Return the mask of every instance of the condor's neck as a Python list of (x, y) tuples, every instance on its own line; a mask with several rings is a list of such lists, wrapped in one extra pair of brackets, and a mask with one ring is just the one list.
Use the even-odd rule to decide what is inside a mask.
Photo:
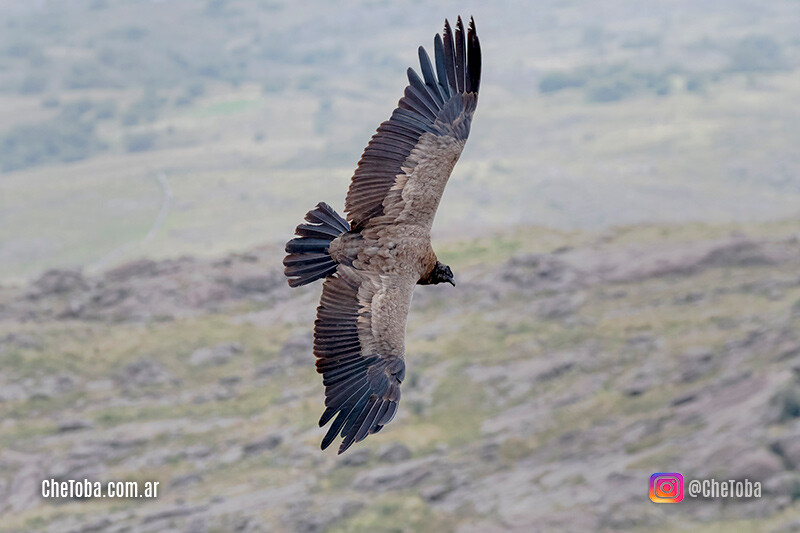
[(432, 282), (431, 278), (437, 264), (438, 260), (436, 255), (430, 247), (428, 252), (423, 259), (423, 262), (421, 270), (422, 273), (418, 282), (418, 284), (423, 285), (431, 284)]

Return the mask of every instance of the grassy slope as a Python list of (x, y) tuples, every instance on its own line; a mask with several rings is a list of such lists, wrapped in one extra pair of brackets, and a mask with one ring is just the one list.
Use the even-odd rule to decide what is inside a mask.
[[(278, 316), (270, 303), (246, 302), (226, 312), (140, 325), (48, 320), (34, 325), (10, 321), (0, 322), (0, 337), (13, 333), (27, 336), (29, 348), (12, 344), (3, 352), (4, 378), (8, 383), (36, 383), (54, 376), (71, 376), (70, 390), (0, 404), (3, 426), (0, 448), (54, 458), (41, 463), (42, 475), (49, 476), (73, 453), (114, 440), (122, 442), (111, 456), (98, 455), (99, 479), (160, 480), (165, 489), (159, 502), (95, 501), (38, 506), (6, 516), (2, 527), (10, 530), (92, 522), (109, 512), (114, 522), (136, 524), (145, 516), (174, 506), (211, 505), (205, 523), (222, 531), (231, 527), (238, 501), (246, 502), (243, 514), (280, 528), (293, 528), (291, 505), (282, 494), (298, 484), (305, 487), (303, 499), (333, 531), (406, 530), (449, 530), (478, 521), (496, 522), (503, 509), (487, 509), (465, 498), (455, 509), (420, 496), (433, 482), (365, 497), (355, 480), (379, 467), (376, 454), (388, 443), (403, 442), (416, 460), (435, 460), (456, 472), (463, 461), (470, 486), (479, 486), (507, 473), (537, 475), (537, 468), (563, 468), (559, 442), (571, 435), (592, 434), (580, 452), (588, 457), (613, 453), (630, 424), (664, 416), (664, 401), (697, 390), (697, 383), (682, 383), (672, 362), (697, 345), (718, 352), (753, 329), (772, 330), (786, 323), (789, 307), (800, 299), (800, 287), (791, 284), (778, 295), (752, 288), (796, 279), (796, 265), (711, 268), (696, 274), (599, 285), (580, 292), (580, 305), (556, 319), (537, 318), (537, 304), (546, 294), (532, 297), (502, 290), (489, 302), (474, 287), (488, 276), (494, 278), (509, 257), (568, 246), (602, 257), (624, 247), (685, 245), (741, 232), (741, 226), (631, 227), (601, 236), (589, 233), (558, 233), (522, 227), (518, 233), (466, 242), (446, 242), (441, 250), (465, 281), (461, 292), (429, 291), (416, 301), (409, 323), (409, 372), (400, 415), (388, 428), (357, 447), (373, 453), (363, 466), (341, 467), (333, 453), (319, 453), (320, 387), (308, 353), (280, 354), (286, 340), (309, 329), (314, 290), (283, 304)], [(666, 466), (694, 471), (688, 458), (707, 449), (683, 450), (713, 425), (713, 412), (709, 419), (663, 429), (625, 445), (620, 472), (641, 477)], [(720, 521), (725, 529), (760, 530), (798, 518), (797, 511), (770, 512), (768, 521), (744, 519), (715, 506), (716, 519), (648, 509), (647, 515), (675, 527)], [(228, 341), (242, 342), (246, 351), (220, 366), (187, 364), (194, 349)], [(774, 362), (781, 346), (768, 346), (735, 366), (764, 379), (777, 380), (785, 363)], [(124, 367), (143, 358), (153, 360), (169, 378), (149, 384), (127, 383), (119, 377)], [(797, 220), (749, 226), (746, 235), (780, 240), (800, 233)], [(664, 378), (636, 397), (622, 394), (636, 372), (652, 368)], [(242, 456), (242, 446), (271, 434), (284, 436), (276, 449)], [(525, 377), (571, 355), (577, 366), (548, 378)], [(58, 425), (73, 418), (90, 422), (90, 429), (59, 433)], [(327, 514), (342, 501), (365, 502), (343, 517)], [(528, 490), (548, 504), (555, 488), (533, 484)], [(725, 375), (723, 365), (701, 379), (711, 388)], [(175, 486), (175, 479), (188, 474), (200, 475), (201, 482)], [(577, 474), (568, 482), (583, 491), (592, 483)], [(631, 339), (656, 339), (652, 348), (641, 351)], [(533, 408), (534, 426), (528, 414), (509, 415), (525, 404)], [(680, 296), (701, 293), (699, 300), (687, 306)], [(510, 415), (516, 429), (496, 430)], [(275, 490), (275, 494), (258, 504), (260, 490)], [(492, 458), (475, 462), (485, 449), (494, 449)], [(644, 488), (632, 512), (647, 503)], [(502, 379), (481, 377), (500, 367)], [(190, 454), (196, 446), (207, 450), (201, 459)], [(176, 517), (174, 526), (191, 524), (191, 518)], [(277, 370), (265, 376), (256, 370), (266, 365)], [(231, 375), (239, 378), (231, 387), (222, 383)], [(610, 423), (621, 433), (604, 434)], [(163, 519), (146, 527), (164, 527)], [(636, 529), (637, 521), (619, 529)], [(563, 406), (560, 401), (578, 394)]]

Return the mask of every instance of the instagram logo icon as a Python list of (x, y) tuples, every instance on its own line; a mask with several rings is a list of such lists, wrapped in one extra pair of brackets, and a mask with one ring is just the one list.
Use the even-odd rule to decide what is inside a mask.
[(684, 481), (683, 476), (679, 473), (655, 473), (650, 476), (649, 493), (651, 501), (658, 503), (677, 503), (682, 501), (684, 497)]

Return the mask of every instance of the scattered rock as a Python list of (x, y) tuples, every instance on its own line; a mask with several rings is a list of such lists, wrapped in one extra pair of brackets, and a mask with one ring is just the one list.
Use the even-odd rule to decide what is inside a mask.
[(779, 496), (783, 496), (795, 500), (800, 493), (800, 475), (796, 472), (790, 472), (784, 471), (776, 474), (764, 482), (762, 489), (764, 493)]
[(191, 460), (203, 459), (209, 456), (213, 453), (213, 449), (209, 446), (200, 444), (188, 447), (184, 451), (187, 458)]
[(759, 448), (740, 455), (737, 462), (729, 467), (729, 474), (730, 478), (740, 480), (746, 479), (763, 482), (772, 476), (785, 470), (780, 458), (768, 450), (763, 448)]
[(222, 453), (219, 457), (220, 462), (224, 464), (232, 464), (238, 461), (242, 458), (244, 454), (243, 447), (237, 445), (233, 445), (227, 450)]
[(93, 521), (82, 526), (79, 531), (82, 533), (92, 533), (96, 532), (107, 531), (113, 523), (109, 518), (102, 518), (102, 519)]
[(370, 462), (371, 456), (371, 451), (366, 448), (362, 448), (350, 452), (341, 457), (338, 461), (338, 466), (351, 467), (362, 466)]
[(33, 395), (21, 384), (17, 383), (4, 383), (0, 388), (0, 402), (14, 401), (27, 399)]
[(141, 278), (155, 276), (159, 271), (159, 264), (155, 261), (147, 259), (142, 259), (129, 262), (112, 269), (105, 273), (105, 280), (113, 282), (121, 282), (128, 281), (134, 278)]
[(680, 358), (680, 363), (681, 373), (679, 377), (679, 381), (685, 383), (690, 383), (698, 380), (710, 374), (715, 368), (714, 353), (709, 349), (701, 347), (697, 347), (687, 350)]
[[(96, 307), (103, 308), (108, 308), (119, 305), (121, 303), (132, 294), (130, 289), (126, 287), (118, 287), (105, 290), (102, 290), (93, 295), (90, 302)], [(81, 305), (80, 307), (72, 310), (78, 317), (84, 309), (84, 305)]]
[(255, 368), (254, 375), (255, 377), (260, 378), (271, 376), (280, 372), (281, 370), (281, 365), (276, 361), (270, 361), (265, 363), (260, 364)]
[(424, 460), (408, 461), (397, 465), (377, 467), (365, 472), (360, 472), (353, 481), (353, 487), (358, 490), (365, 491), (385, 492), (391, 490), (398, 490), (416, 487), (425, 479), (432, 474), (433, 467), (432, 462)]
[(783, 437), (775, 441), (772, 445), (772, 449), (779, 455), (794, 469), (800, 471), (800, 434), (791, 434), (791, 435)]
[(3, 339), (1, 344), (8, 346), (12, 346), (16, 348), (39, 351), (43, 350), (43, 344), (40, 339), (32, 335), (25, 333), (8, 333)]
[(584, 297), (579, 294), (560, 294), (558, 295), (540, 300), (537, 304), (536, 315), (543, 320), (560, 320), (573, 315), (580, 308), (584, 301)]
[(643, 365), (635, 371), (630, 379), (625, 379), (622, 383), (621, 391), (625, 396), (634, 397), (643, 394), (652, 388), (664, 383), (655, 369), (648, 368), (649, 365)]
[(72, 270), (63, 270), (53, 269), (45, 272), (35, 281), (33, 282), (29, 296), (33, 298), (38, 298), (53, 295), (59, 295), (76, 291), (87, 290), (89, 286), (80, 269)]
[(71, 420), (65, 421), (60, 423), (58, 427), (58, 432), (63, 433), (82, 430), (86, 429), (90, 429), (94, 427), (90, 421), (78, 419), (76, 420)]
[(770, 533), (796, 533), (800, 532), (800, 520), (794, 520), (790, 522), (778, 527), (774, 529), (769, 530)]
[(112, 449), (123, 449), (138, 448), (148, 443), (148, 439), (143, 437), (133, 437), (129, 438), (123, 437), (121, 438), (115, 438), (108, 441), (107, 442), (108, 447)]
[(640, 508), (638, 510), (630, 501), (628, 505), (613, 505), (604, 510), (598, 518), (598, 527), (592, 529), (606, 531), (614, 531), (649, 530), (654, 527), (663, 522), (663, 518), (653, 506)]
[(243, 446), (243, 455), (248, 456), (259, 454), (265, 451), (275, 449), (283, 442), (283, 438), (279, 435), (269, 435), (261, 439), (251, 442)]
[(6, 308), (0, 307), (0, 313), (13, 316), (25, 315), (32, 318), (54, 317), (60, 319), (76, 319), (120, 322), (133, 321), (140, 322), (169, 320), (202, 312), (222, 310), (232, 303), (245, 299), (263, 301), (284, 285), (282, 271), (275, 266), (270, 254), (260, 250), (260, 253), (230, 256), (228, 261), (205, 262), (184, 257), (176, 259), (156, 261), (146, 259), (129, 262), (100, 276), (84, 277), (80, 270), (49, 270), (30, 285), (21, 298), (15, 299)]
[(508, 261), (501, 274), (502, 279), (526, 290), (538, 292), (549, 291), (562, 291), (577, 288), (578, 273), (569, 266), (564, 260), (551, 254), (531, 254), (524, 256), (517, 256)]
[(163, 509), (154, 513), (144, 516), (142, 523), (146, 524), (158, 521), (176, 518), (179, 517), (184, 517), (201, 512), (207, 509), (207, 506), (178, 505)]
[(233, 375), (229, 376), (224, 376), (219, 378), (218, 383), (225, 387), (233, 387), (240, 384), (242, 381), (242, 377), (237, 375)]
[(778, 361), (787, 361), (795, 358), (800, 356), (800, 342), (788, 340), (779, 346), (779, 350), (776, 359)]
[(229, 342), (216, 345), (212, 347), (204, 347), (194, 351), (189, 358), (189, 364), (192, 366), (215, 365), (223, 365), (236, 355), (244, 353), (244, 347), (241, 343), (235, 342)]
[(548, 362), (537, 372), (530, 378), (534, 382), (544, 382), (556, 379), (560, 377), (574, 368), (575, 363), (571, 361), (551, 361), (553, 362)]
[(313, 339), (312, 334), (308, 331), (307, 331), (290, 336), (281, 348), (279, 355), (281, 362), (291, 365), (303, 365), (307, 364), (312, 360), (313, 348)]
[(500, 456), (500, 446), (499, 442), (485, 442), (479, 447), (478, 452), (478, 456), (481, 461), (485, 463), (494, 463), (498, 461)]
[(354, 515), (365, 505), (361, 502), (353, 501), (335, 501), (322, 505), (314, 507), (312, 502), (305, 500), (291, 503), (282, 518), (282, 522), (292, 531), (307, 533), (319, 533), (330, 529), (336, 522)]
[(117, 376), (118, 381), (124, 386), (128, 387), (132, 385), (140, 387), (166, 383), (171, 377), (169, 372), (159, 363), (152, 359), (147, 357), (143, 357), (131, 363), (127, 364)]
[(393, 463), (397, 463), (409, 460), (412, 455), (409, 449), (401, 443), (392, 443), (382, 448), (379, 453), (378, 458), (379, 462)]
[(8, 492), (8, 497), (5, 503), (13, 512), (21, 512), (34, 506), (41, 501), (41, 481), (46, 478), (41, 466), (36, 462), (30, 461), (25, 464), (17, 471), (12, 480)]
[(196, 473), (191, 473), (182, 475), (173, 478), (170, 483), (170, 488), (179, 488), (187, 486), (196, 484), (202, 482), (203, 478), (202, 476)]
[(707, 255), (701, 259), (699, 266), (726, 267), (740, 267), (757, 266), (773, 264), (774, 260), (759, 242), (742, 238), (736, 238), (709, 251)]
[(244, 294), (266, 294), (272, 291), (283, 282), (282, 276), (278, 276), (276, 272), (272, 272), (267, 274), (254, 274), (235, 277), (229, 277), (225, 279), (225, 282)]
[(781, 388), (774, 394), (770, 400), (768, 408), (768, 417), (771, 421), (781, 424), (800, 418), (800, 382), (795, 378)]
[(675, 407), (679, 406), (693, 402), (698, 399), (696, 393), (685, 393), (687, 394), (682, 394), (674, 398), (670, 403), (670, 407)]
[(455, 489), (457, 485), (453, 476), (447, 476), (446, 479), (422, 488), (420, 491), (420, 495), (422, 499), (430, 503), (433, 503), (441, 500)]
[(677, 305), (694, 304), (701, 301), (705, 297), (704, 293), (697, 291), (692, 291), (694, 292), (689, 292), (675, 298), (673, 301)]

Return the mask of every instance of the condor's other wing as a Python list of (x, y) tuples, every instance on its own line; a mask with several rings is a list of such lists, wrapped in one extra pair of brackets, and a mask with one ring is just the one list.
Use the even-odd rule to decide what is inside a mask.
[(353, 444), (378, 431), (394, 417), (400, 397), (400, 386), (405, 374), (404, 356), (406, 323), (413, 290), (417, 280), (412, 276), (394, 275), (388, 276), (358, 270), (341, 264), (335, 276), (328, 277), (325, 281), (314, 330), (314, 349), (317, 371), (322, 374), (325, 388), (325, 410), (319, 422), (320, 427), (334, 420), (321, 444), (322, 449), (327, 448), (336, 437), (341, 435), (343, 439), (338, 453), (342, 453)]
[(466, 35), (459, 16), (454, 36), (446, 20), (442, 38), (437, 34), (434, 41), (435, 69), (423, 47), (418, 48), (422, 78), (412, 69), (408, 69), (409, 84), (390, 119), (382, 123), (366, 148), (352, 179), (345, 204), (348, 219), (356, 232), (366, 227), (397, 223), (415, 224), (430, 229), (440, 200), (450, 174), (461, 153), (469, 133), (480, 84), (481, 58), (480, 46), (473, 19)]

